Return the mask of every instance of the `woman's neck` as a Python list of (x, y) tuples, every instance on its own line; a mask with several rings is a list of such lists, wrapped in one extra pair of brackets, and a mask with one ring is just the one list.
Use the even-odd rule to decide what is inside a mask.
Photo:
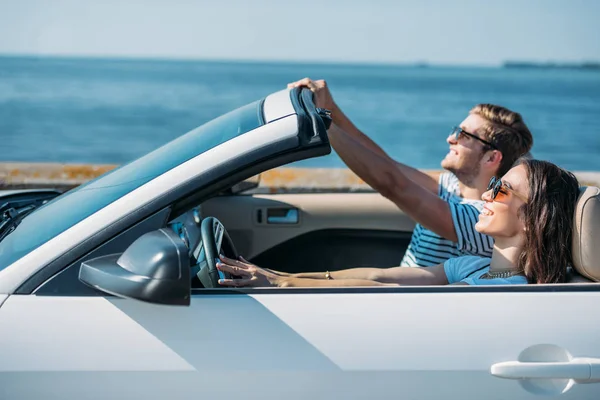
[(496, 239), (494, 245), (493, 251), (490, 264), (490, 272), (496, 272), (510, 270), (516, 270), (518, 267), (518, 259), (522, 249), (522, 244), (520, 240), (518, 244), (513, 240), (508, 240)]

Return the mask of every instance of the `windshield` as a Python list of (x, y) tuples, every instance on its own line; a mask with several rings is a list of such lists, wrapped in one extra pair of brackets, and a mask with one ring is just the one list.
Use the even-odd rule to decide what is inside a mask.
[(23, 219), (16, 229), (0, 242), (0, 270), (6, 267), (49, 240), (126, 194), (182, 163), (224, 142), (257, 128), (263, 124), (262, 117), (261, 101), (256, 101), (213, 120), (199, 127), (134, 161), (111, 171), (54, 199)]

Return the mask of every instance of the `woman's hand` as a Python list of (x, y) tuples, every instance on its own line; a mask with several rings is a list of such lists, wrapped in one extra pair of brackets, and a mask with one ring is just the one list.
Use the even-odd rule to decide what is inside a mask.
[(231, 279), (220, 279), (219, 284), (224, 286), (237, 287), (262, 287), (279, 286), (287, 276), (282, 273), (261, 268), (240, 257), (240, 260), (236, 260), (220, 255), (220, 261), (216, 267), (221, 271), (230, 273), (235, 278)]

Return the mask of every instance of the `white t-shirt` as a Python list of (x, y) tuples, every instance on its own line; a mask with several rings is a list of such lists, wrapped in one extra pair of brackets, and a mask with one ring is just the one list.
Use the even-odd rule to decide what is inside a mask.
[(417, 267), (427, 267), (442, 264), (448, 259), (468, 255), (475, 255), (485, 257), (491, 257), (493, 246), (493, 239), (489, 236), (477, 232), (474, 227), (478, 220), (479, 214), (485, 203), (481, 200), (473, 200), (460, 197), (458, 179), (453, 173), (445, 172), (439, 176), (438, 196), (449, 204), (458, 240), (456, 243), (442, 237), (418, 224), (415, 226), (409, 246), (406, 251), (400, 266)]
[(525, 276), (519, 275), (512, 276), (505, 278), (481, 279), (480, 277), (487, 272), (489, 272), (491, 258), (472, 256), (464, 256), (447, 260), (444, 264), (444, 269), (449, 283), (464, 282), (470, 285), (500, 285), (527, 284), (528, 282)]

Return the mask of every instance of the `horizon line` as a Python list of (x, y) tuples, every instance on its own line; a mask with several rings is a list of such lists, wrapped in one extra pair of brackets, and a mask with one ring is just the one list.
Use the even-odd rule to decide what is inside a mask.
[(283, 64), (333, 65), (363, 65), (386, 66), (417, 66), (470, 67), (502, 67), (504, 62), (492, 64), (464, 63), (440, 63), (423, 60), (407, 61), (366, 60), (302, 59), (253, 58), (255, 59), (245, 58), (223, 57), (224, 58), (210, 57), (193, 57), (138, 55), (106, 54), (75, 54), (53, 53), (30, 53), (8, 52), (0, 52), (0, 58), (38, 58), (61, 59), (85, 59), (92, 60), (125, 61), (184, 62), (203, 62), (226, 63), (241, 63), (256, 64), (260, 63)]
[(288, 64), (321, 65), (376, 66), (432, 67), (451, 67), (502, 68), (510, 64), (521, 64), (539, 66), (551, 65), (560, 66), (579, 66), (589, 64), (600, 64), (600, 60), (581, 60), (577, 61), (567, 60), (563, 61), (551, 60), (539, 61), (523, 59), (509, 59), (494, 63), (450, 63), (436, 62), (424, 60), (401, 61), (371, 60), (345, 60), (277, 59), (261, 58), (252, 59), (244, 58), (181, 57), (141, 55), (103, 54), (79, 54), (0, 52), (0, 58), (36, 58), (59, 59), (88, 60), (164, 62), (202, 62), (225, 63), (256, 64)]

